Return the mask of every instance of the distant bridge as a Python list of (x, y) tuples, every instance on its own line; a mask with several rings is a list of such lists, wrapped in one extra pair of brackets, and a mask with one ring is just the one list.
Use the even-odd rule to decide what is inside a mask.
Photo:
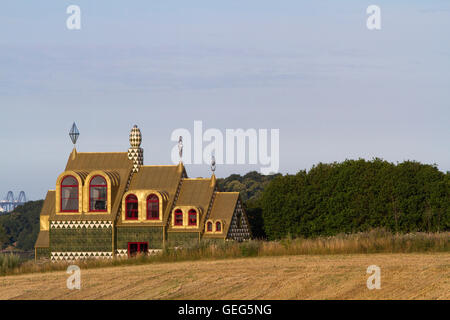
[(10, 212), (14, 210), (17, 206), (24, 204), (27, 200), (26, 201), (26, 196), (24, 191), (21, 191), (18, 197), (19, 198), (15, 198), (13, 192), (9, 191), (7, 194), (6, 198), (4, 200), (0, 200), (0, 214), (4, 212)]

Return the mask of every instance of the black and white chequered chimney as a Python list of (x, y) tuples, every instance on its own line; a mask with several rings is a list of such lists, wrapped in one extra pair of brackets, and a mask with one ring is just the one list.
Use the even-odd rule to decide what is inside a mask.
[(131, 147), (128, 150), (128, 158), (133, 161), (133, 172), (136, 173), (138, 172), (140, 168), (143, 164), (143, 150), (140, 146), (142, 141), (142, 137), (140, 129), (135, 124), (130, 133), (130, 137), (129, 138)]

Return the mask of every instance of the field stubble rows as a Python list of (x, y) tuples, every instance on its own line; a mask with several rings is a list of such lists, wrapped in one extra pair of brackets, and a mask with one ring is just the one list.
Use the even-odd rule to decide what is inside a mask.
[[(420, 254), (376, 254), (316, 255), (243, 258), (239, 259), (190, 261), (167, 263), (157, 263), (82, 270), (81, 281), (81, 290), (69, 290), (66, 286), (66, 281), (69, 275), (61, 271), (0, 277), (0, 299), (450, 299), (450, 253), (422, 253)], [(381, 269), (381, 290), (368, 290), (366, 286), (368, 276), (366, 272), (368, 265), (378, 265)]]

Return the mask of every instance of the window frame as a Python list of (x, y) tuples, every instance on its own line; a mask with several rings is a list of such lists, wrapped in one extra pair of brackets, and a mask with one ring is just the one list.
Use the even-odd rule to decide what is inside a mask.
[[(182, 210), (180, 209), (176, 209), (174, 212), (174, 226), (183, 226), (183, 216), (184, 214)], [(181, 216), (181, 222), (179, 225), (177, 222), (177, 216)]]
[[(146, 219), (149, 220), (160, 220), (160, 200), (158, 196), (154, 193), (153, 193), (149, 195), (146, 200)], [(157, 203), (157, 217), (153, 217), (151, 216), (151, 212), (149, 212), (149, 203)], [(151, 197), (155, 197), (153, 198), (157, 200), (155, 201), (150, 199)]]
[[(100, 175), (96, 175), (92, 177), (89, 182), (89, 204), (88, 202), (89, 208), (89, 212), (108, 212), (108, 182), (106, 178), (104, 176)], [(95, 189), (95, 187), (100, 188), (98, 187), (106, 188), (105, 197), (105, 209), (97, 210), (91, 207), (91, 190), (94, 186)], [(105, 182), (105, 185), (92, 185), (92, 181), (97, 177), (101, 177)]]
[[(137, 255), (141, 253), (143, 253), (146, 255), (148, 254), (149, 244), (148, 242), (128, 242), (127, 245), (127, 251), (128, 257), (132, 257)], [(130, 251), (131, 244), (132, 245), (137, 245), (137, 249), (136, 253), (132, 254)], [(147, 250), (145, 251), (141, 251), (141, 246), (146, 246)]]
[[(78, 213), (80, 208), (79, 203), (80, 193), (79, 186), (79, 182), (77, 178), (75, 176), (71, 175), (66, 175), (61, 179), (60, 188), (60, 212), (77, 213)], [(64, 188), (76, 188), (77, 192), (77, 200), (76, 204), (78, 209), (74, 210), (64, 210), (63, 207), (63, 200), (67, 198), (65, 198), (63, 198), (63, 192)], [(75, 185), (64, 185), (64, 180), (69, 177), (73, 178), (78, 183)], [(76, 199), (74, 198), (68, 198), (69, 199)]]
[[(188, 226), (197, 226), (198, 220), (198, 215), (197, 210), (193, 209), (190, 209), (188, 212)], [(195, 223), (192, 224), (191, 221), (191, 214), (195, 214)]]
[[(125, 199), (125, 220), (138, 220), (139, 216), (139, 200), (137, 196), (135, 194), (131, 193), (127, 195)], [(128, 203), (136, 203), (137, 205), (137, 209), (132, 209), (136, 211), (136, 217), (129, 217), (128, 214)], [(129, 198), (132, 197), (134, 198), (133, 201), (130, 201)]]

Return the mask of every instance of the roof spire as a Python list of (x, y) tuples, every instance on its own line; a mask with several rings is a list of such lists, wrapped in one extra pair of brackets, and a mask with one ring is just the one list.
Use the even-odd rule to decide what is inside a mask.
[(75, 160), (75, 159), (77, 155), (77, 152), (75, 147), (72, 151), (71, 155), (71, 159), (74, 160)]

